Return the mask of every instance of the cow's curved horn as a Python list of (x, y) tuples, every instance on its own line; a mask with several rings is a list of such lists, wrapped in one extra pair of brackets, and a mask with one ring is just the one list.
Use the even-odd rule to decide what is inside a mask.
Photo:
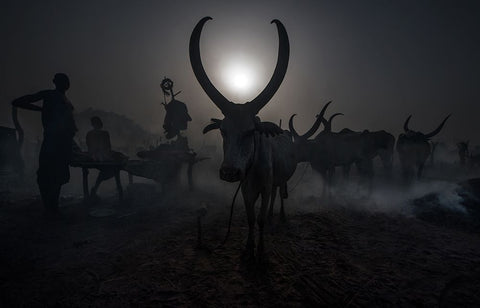
[(409, 132), (410, 130), (408, 126), (410, 120), (412, 116), (413, 115), (409, 115), (405, 122), (403, 127), (405, 132)]
[(325, 118), (323, 118), (327, 108), (332, 102), (333, 101), (329, 101), (329, 102), (325, 104), (320, 113), (316, 116), (317, 118), (316, 120), (310, 129), (310, 130), (305, 133), (302, 137), (306, 139), (310, 138), (313, 134), (317, 131), (324, 119)]
[(293, 119), (295, 115), (296, 117), (296, 114), (294, 114), (290, 117), (289, 122), (289, 127), (290, 131), (294, 137), (294, 138), (298, 138), (299, 136), (298, 134), (294, 128), (293, 123)]
[(289, 53), (290, 49), (288, 36), (285, 28), (279, 20), (275, 19), (270, 23), (275, 23), (277, 26), (279, 38), (279, 46), (277, 62), (276, 67), (272, 76), (269, 82), (263, 91), (255, 98), (248, 104), (252, 106), (252, 111), (256, 114), (267, 104), (276, 92), (280, 86), (283, 80), (287, 70), (289, 59)]
[(443, 127), (445, 123), (451, 115), (452, 114), (448, 115), (436, 129), (430, 133), (426, 134), (425, 135), (426, 138), (430, 138), (436, 135), (440, 132)]
[(323, 118), (324, 115), (328, 106), (333, 102), (331, 101), (329, 101), (329, 102), (325, 104), (321, 111), (319, 115), (316, 116), (322, 118)]
[(318, 116), (311, 128), (303, 135), (301, 136), (306, 139), (310, 138), (316, 131), (317, 131), (320, 126), (322, 122), (322, 117)]
[(200, 39), (201, 32), (204, 25), (207, 21), (213, 19), (210, 17), (203, 17), (197, 24), (192, 32), (190, 39), (189, 48), (190, 61), (192, 66), (193, 71), (198, 81), (205, 92), (217, 107), (225, 114), (229, 105), (231, 104), (215, 87), (211, 82), (208, 77), (204, 69), (201, 59), (199, 43)]
[(326, 121), (325, 127), (325, 131), (331, 132), (332, 121), (335, 117), (341, 115), (345, 115), (342, 113), (336, 113), (332, 115), (331, 115), (328, 121)]

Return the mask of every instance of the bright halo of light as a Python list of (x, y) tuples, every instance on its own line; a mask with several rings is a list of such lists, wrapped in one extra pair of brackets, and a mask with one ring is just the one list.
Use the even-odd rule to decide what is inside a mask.
[(232, 72), (231, 82), (233, 87), (239, 90), (244, 90), (249, 88), (249, 81), (248, 74), (245, 73), (247, 72), (241, 71), (237, 71), (233, 73)]
[(256, 81), (256, 75), (254, 71), (251, 67), (242, 61), (236, 61), (236, 62), (223, 66), (223, 77), (225, 86), (228, 87), (229, 92), (231, 92), (234, 96), (239, 97), (249, 96), (252, 92), (252, 88)]

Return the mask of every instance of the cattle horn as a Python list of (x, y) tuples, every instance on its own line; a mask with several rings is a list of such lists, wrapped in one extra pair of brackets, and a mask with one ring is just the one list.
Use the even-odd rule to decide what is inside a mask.
[(212, 118), (211, 121), (212, 123), (207, 125), (203, 130), (203, 134), (205, 134), (210, 131), (215, 129), (219, 129), (221, 125), (222, 121), (223, 120)]
[(409, 115), (405, 122), (403, 127), (405, 132), (409, 132), (410, 130), (408, 127), (409, 122), (412, 116), (413, 115)]
[(318, 129), (323, 120), (322, 120), (327, 108), (332, 102), (333, 101), (329, 101), (329, 102), (325, 104), (320, 113), (316, 116), (317, 118), (313, 125), (312, 126), (302, 137), (306, 139), (310, 138)]
[[(332, 102), (333, 101), (329, 101), (329, 102), (325, 104), (320, 113), (316, 116), (317, 118), (313, 125), (312, 126), (305, 134), (301, 136), (302, 138), (307, 139), (311, 137), (318, 129), (323, 120), (323, 117), (325, 113), (327, 108)], [(296, 138), (300, 137), (293, 127), (293, 117), (297, 114), (293, 114), (295, 115), (292, 115), (289, 121), (289, 128), (291, 132)]]
[(435, 130), (425, 135), (426, 138), (430, 138), (436, 135), (440, 132), (443, 127), (445, 123), (451, 115), (450, 113)]
[(248, 103), (251, 107), (253, 112), (256, 114), (267, 104), (276, 92), (280, 86), (283, 80), (287, 70), (289, 59), (289, 55), (290, 49), (288, 36), (285, 28), (279, 20), (275, 19), (270, 23), (275, 23), (277, 27), (278, 31), (279, 39), (279, 45), (277, 62), (276, 67), (271, 78), (269, 82), (265, 88), (258, 96)]
[(205, 92), (213, 102), (221, 111), (224, 115), (226, 113), (228, 106), (232, 103), (226, 99), (215, 87), (211, 82), (208, 77), (204, 69), (201, 59), (199, 42), (202, 29), (204, 25), (208, 20), (212, 20), (212, 17), (203, 17), (197, 24), (192, 32), (190, 39), (189, 48), (190, 61), (192, 66), (193, 71), (198, 81)]
[(323, 123), (325, 127), (324, 131), (331, 132), (331, 126), (333, 118), (336, 118), (334, 117), (341, 115), (345, 115), (342, 113), (336, 113), (332, 115), (331, 115), (328, 121), (327, 122), (324, 118), (323, 121)]
[(294, 114), (290, 117), (289, 122), (289, 127), (290, 131), (294, 137), (294, 138), (298, 138), (299, 136), (295, 129), (294, 130), (293, 123), (293, 119), (295, 115), (296, 117), (296, 114)]

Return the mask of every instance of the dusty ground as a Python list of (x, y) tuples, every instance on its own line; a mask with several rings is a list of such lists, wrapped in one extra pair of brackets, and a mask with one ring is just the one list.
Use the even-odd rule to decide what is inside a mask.
[[(242, 199), (237, 200), (231, 236), (224, 247), (217, 247), (226, 233), (230, 199), (202, 191), (160, 194), (150, 185), (137, 185), (130, 188), (131, 201), (107, 217), (92, 217), (92, 209), (86, 209), (79, 199), (63, 200), (62, 218), (52, 220), (43, 216), (40, 202), (34, 198), (4, 197), (0, 209), (0, 307), (170, 307), (189, 306), (214, 307), (259, 306), (263, 307), (308, 306), (373, 307), (448, 306), (471, 307), (480, 305), (480, 237), (478, 232), (442, 226), (407, 215), (366, 211), (315, 198), (293, 198), (287, 202), (288, 223), (283, 224), (275, 217), (266, 237), (268, 259), (264, 266), (248, 266), (240, 258), (247, 231)], [(203, 223), (203, 248), (197, 248), (197, 209), (204, 205), (209, 209)], [(306, 210), (293, 210), (307, 201), (312, 205)], [(112, 206), (113, 196), (100, 203), (104, 207)]]

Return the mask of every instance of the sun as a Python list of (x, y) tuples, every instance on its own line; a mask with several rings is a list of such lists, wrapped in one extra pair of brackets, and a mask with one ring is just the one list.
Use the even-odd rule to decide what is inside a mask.
[(251, 95), (253, 87), (256, 81), (256, 73), (253, 66), (249, 63), (245, 61), (240, 61), (236, 60), (229, 63), (223, 66), (223, 76), (224, 84), (228, 90), (234, 97), (238, 98), (242, 98), (247, 97)]
[(234, 88), (240, 90), (244, 90), (248, 89), (250, 85), (248, 73), (243, 70), (236, 70), (231, 73), (231, 78), (230, 82)]

